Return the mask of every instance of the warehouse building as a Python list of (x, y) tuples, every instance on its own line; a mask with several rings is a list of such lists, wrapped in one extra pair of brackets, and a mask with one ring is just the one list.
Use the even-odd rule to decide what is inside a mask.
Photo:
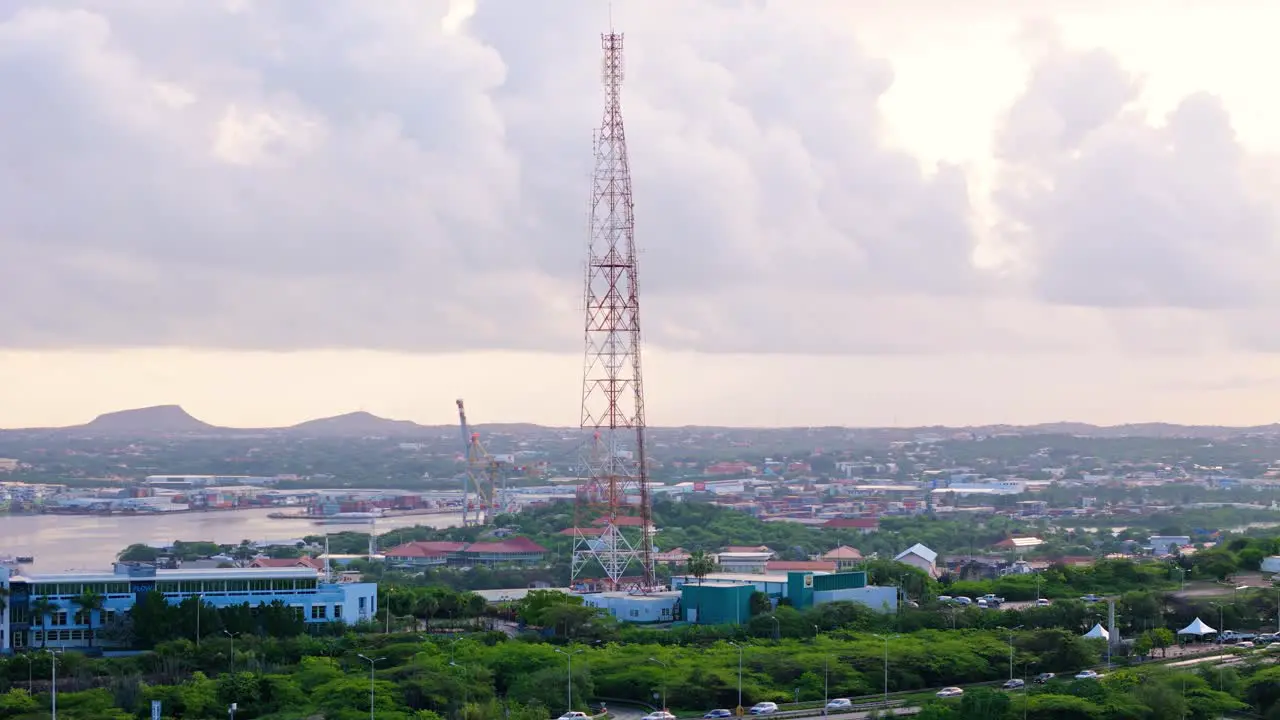
[(692, 576), (673, 576), (672, 589), (681, 591), (681, 604), (686, 621), (702, 624), (739, 624), (750, 618), (750, 598), (755, 591), (765, 594), (775, 606), (785, 598), (796, 609), (802, 610), (815, 605), (841, 601), (861, 603), (874, 610), (889, 613), (896, 612), (898, 605), (898, 588), (867, 585), (867, 574), (863, 571), (836, 573), (794, 571), (784, 574), (765, 575), (726, 573), (713, 573), (700, 580)]

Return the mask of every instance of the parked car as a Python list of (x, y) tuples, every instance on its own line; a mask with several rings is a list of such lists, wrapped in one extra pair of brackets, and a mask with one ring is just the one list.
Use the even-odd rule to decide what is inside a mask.
[(967, 606), (973, 604), (973, 600), (968, 597), (960, 596), (954, 598), (954, 602), (963, 606)]
[(1025, 687), (1025, 682), (1021, 679), (1011, 679), (1002, 684), (1002, 689), (1017, 689)]
[(1265, 633), (1263, 634), (1259, 634), (1253, 641), (1256, 643), (1262, 643), (1266, 644), (1276, 642), (1280, 637), (1275, 633)]
[(702, 718), (709, 719), (729, 718), (733, 716), (733, 712), (728, 709), (713, 709), (705, 714)]
[(1038, 684), (1044, 684), (1056, 677), (1055, 673), (1049, 672), (1039, 673), (1034, 679), (1034, 682)]
[(852, 708), (852, 701), (847, 698), (837, 698), (829, 701), (826, 705), (826, 710), (846, 710)]
[(938, 691), (935, 695), (939, 698), (946, 698), (959, 697), (964, 694), (964, 689), (957, 687), (947, 687)]
[(558, 718), (558, 720), (590, 720), (590, 716), (583, 712), (577, 711), (571, 711), (565, 713)]
[(770, 715), (776, 713), (778, 709), (777, 703), (772, 702), (761, 702), (751, 707), (748, 714), (755, 715)]
[(1036, 607), (1046, 607), (1051, 605), (1051, 601), (1045, 598), (1041, 598), (1036, 601)]
[(676, 720), (675, 716), (669, 712), (660, 710), (649, 714), (643, 717), (642, 720)]
[(1234, 647), (1242, 649), (1251, 649), (1255, 647), (1255, 644), (1251, 641), (1243, 641), (1236, 643)]
[(1083, 670), (1075, 675), (1075, 679), (1079, 680), (1092, 679), (1097, 679), (1101, 677), (1095, 670)]
[(1088, 603), (1094, 603), (1102, 601), (1104, 598), (1091, 593), (1087, 595), (1080, 598), (1081, 601)]
[(1228, 630), (1222, 632), (1219, 638), (1220, 643), (1238, 642), (1244, 640), (1253, 640), (1257, 635), (1253, 633)]
[(937, 597), (937, 601), (942, 604), (947, 604), (952, 603), (955, 599), (951, 596), (945, 595), (941, 595)]

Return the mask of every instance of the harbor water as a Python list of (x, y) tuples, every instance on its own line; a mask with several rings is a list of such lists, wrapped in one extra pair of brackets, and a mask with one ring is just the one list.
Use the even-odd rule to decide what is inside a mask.
[[(205, 541), (227, 544), (243, 541), (280, 540), (347, 531), (368, 533), (369, 523), (327, 524), (308, 520), (268, 518), (278, 507), (244, 510), (123, 516), (65, 515), (0, 515), (0, 556), (34, 556), (34, 563), (21, 569), (32, 572), (55, 572), (69, 570), (109, 570), (118, 552), (131, 544), (167, 545), (176, 540)], [(461, 514), (439, 514), (379, 518), (374, 526), (377, 533), (419, 525), (441, 528), (462, 525)]]

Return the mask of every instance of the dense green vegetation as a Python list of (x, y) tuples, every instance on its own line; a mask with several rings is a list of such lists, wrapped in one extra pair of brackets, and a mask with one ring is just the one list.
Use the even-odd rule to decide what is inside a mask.
[[(198, 645), (186, 639), (159, 644), (153, 652), (131, 657), (95, 659), (75, 654), (59, 655), (59, 715), (66, 720), (107, 720), (148, 716), (151, 700), (162, 700), (166, 718), (224, 718), (229, 702), (238, 703), (238, 718), (356, 720), (367, 717), (370, 685), (367, 658), (378, 658), (372, 690), (379, 720), (448, 717), (482, 720), (510, 715), (521, 720), (544, 720), (563, 710), (566, 700), (567, 661), (561, 650), (577, 653), (573, 665), (574, 706), (583, 710), (594, 700), (649, 702), (664, 689), (669, 707), (698, 712), (737, 704), (739, 648), (711, 637), (695, 640), (696, 630), (682, 634), (639, 632), (623, 642), (575, 644), (568, 649), (529, 637), (510, 639), (498, 632), (451, 638), (422, 638), (413, 634), (348, 634), (338, 637), (242, 637), (235, 640), (210, 637)], [(856, 630), (840, 630), (805, 639), (755, 640), (741, 646), (743, 701), (814, 702), (830, 697), (874, 696), (882, 691), (886, 646), (888, 655), (890, 693), (1009, 678), (1009, 634), (1002, 630), (923, 631), (881, 639)], [(1119, 670), (1100, 683), (1056, 682), (1031, 692), (1028, 718), (1178, 718), (1185, 702), (1189, 717), (1210, 718), (1215, 713), (1247, 708), (1270, 713), (1280, 698), (1277, 669), (1246, 665), (1211, 673)], [(1039, 630), (1014, 633), (1014, 676), (1046, 672), (1070, 673), (1099, 662), (1100, 646), (1064, 630)], [(48, 703), (50, 654), (36, 653), (0, 661), (0, 718), (36, 720)], [(969, 717), (975, 702), (991, 704), (986, 713), (1021, 712), (1020, 698), (971, 688), (964, 701), (925, 708), (932, 718)], [(1174, 694), (1139, 689), (1151, 684), (1178, 689)]]

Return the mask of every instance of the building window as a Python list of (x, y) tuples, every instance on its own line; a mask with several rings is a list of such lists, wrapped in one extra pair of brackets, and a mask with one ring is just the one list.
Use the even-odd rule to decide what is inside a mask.
[(323, 605), (311, 605), (311, 619), (316, 620), (320, 620), (327, 619), (327, 606)]
[(342, 619), (342, 614), (343, 606), (339, 604), (335, 604), (333, 608), (333, 619)]
[(633, 609), (631, 610), (630, 611), (630, 616), (633, 617), (639, 617), (640, 613), (637, 609)]

